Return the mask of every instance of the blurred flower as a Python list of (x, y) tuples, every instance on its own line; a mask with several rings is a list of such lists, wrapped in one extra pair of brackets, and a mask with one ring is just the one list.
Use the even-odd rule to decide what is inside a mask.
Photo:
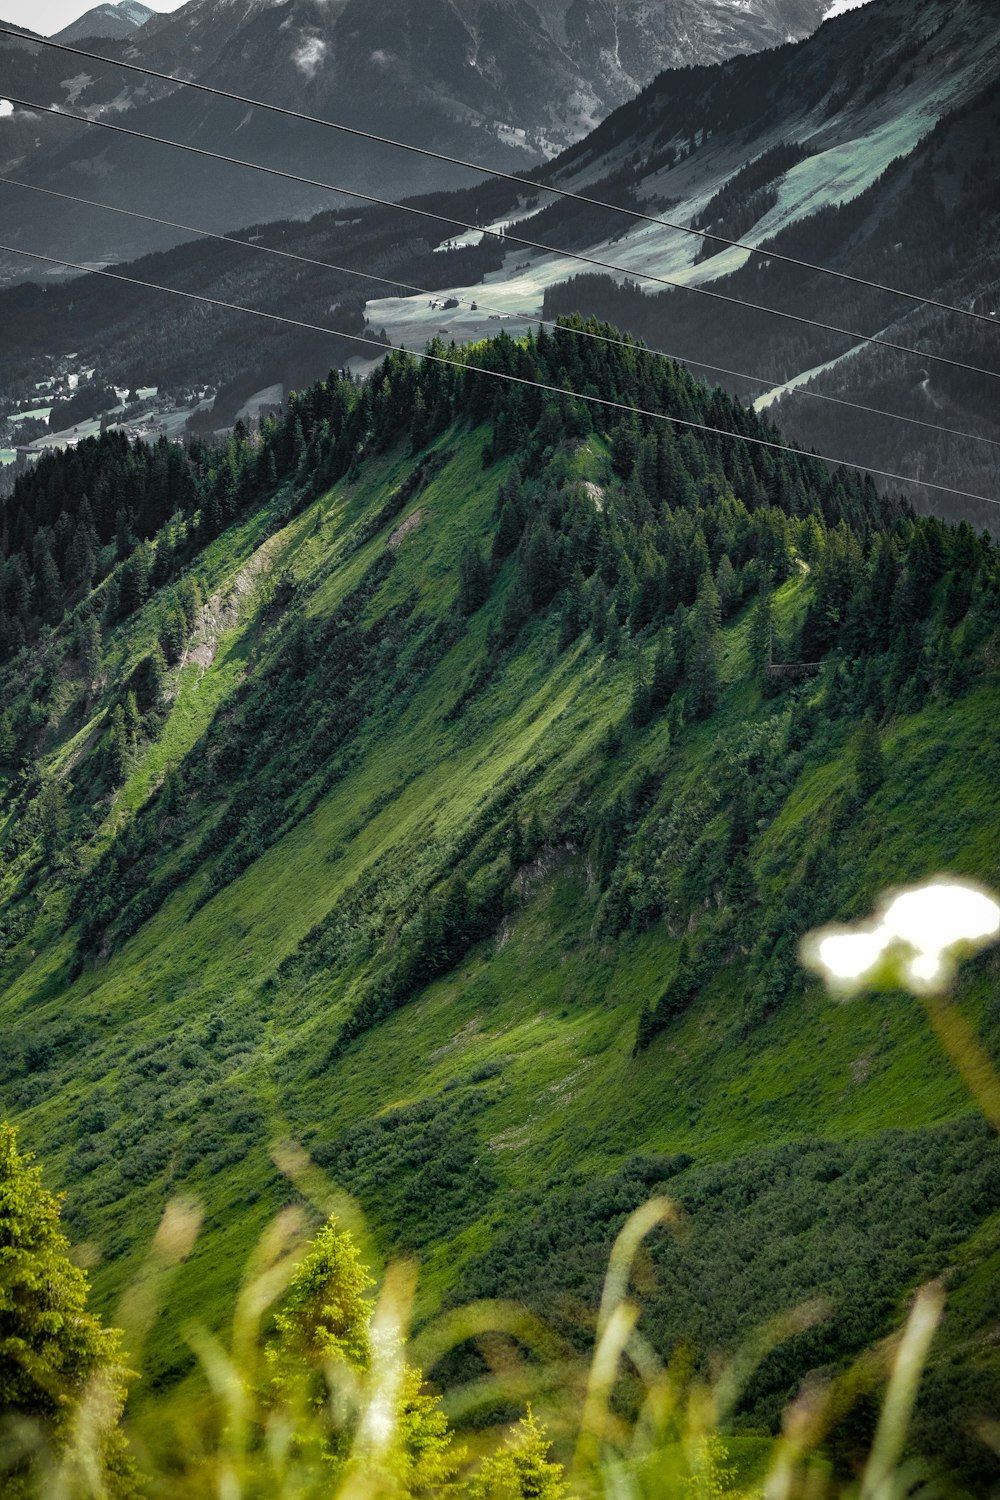
[(991, 893), (971, 883), (939, 877), (931, 882), (888, 895), (873, 919), (860, 924), (819, 928), (806, 935), (799, 950), (803, 964), (823, 978), (830, 989), (848, 995), (863, 989), (905, 988), (917, 993), (936, 993), (948, 988), (960, 959), (994, 942), (1000, 934), (1000, 905)]

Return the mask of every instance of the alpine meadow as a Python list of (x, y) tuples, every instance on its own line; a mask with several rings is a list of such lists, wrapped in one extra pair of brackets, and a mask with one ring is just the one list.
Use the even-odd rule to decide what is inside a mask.
[[(28, 422), (0, 497), (0, 1495), (30, 1500), (985, 1500), (1000, 1493), (1000, 911), (1000, 547), (992, 531), (997, 405), (977, 394), (965, 433), (953, 375), (946, 405), (908, 405), (905, 419), (964, 440), (978, 491), (948, 490), (947, 447), (895, 432), (891, 472), (864, 471), (864, 424), (853, 418), (850, 463), (820, 456), (784, 428), (785, 402), (761, 410), (597, 315), (699, 339), (697, 310), (608, 275), (540, 282), (534, 326), (402, 345), (362, 303), (329, 326), (334, 369), (319, 368), (311, 301), (294, 358), (304, 378), (215, 423), (203, 389), (184, 427), (134, 428), (156, 389), (78, 354), (0, 362), (0, 421)], [(817, 26), (816, 6), (716, 3), (691, 45), (746, 52), (807, 35), (733, 63), (679, 54), (639, 100), (694, 98), (703, 74), (749, 79), (877, 24), (883, 0)], [(966, 113), (949, 99), (892, 169), (808, 221), (811, 299), (833, 219), (849, 248), (903, 222), (969, 123), (997, 114), (977, 77)], [(962, 328), (997, 305), (996, 250), (939, 244), (895, 257), (928, 302), (923, 344), (947, 323), (946, 363), (996, 360), (997, 327)], [(790, 136), (706, 187), (690, 226), (745, 240), (814, 153)], [(604, 18), (537, 3), (518, 18), (520, 47), (545, 23), (579, 76), (562, 122), (578, 141), (601, 100), (590, 50), (610, 68)], [(124, 58), (180, 33), (177, 18), (105, 5), (67, 28), (66, 40)], [(88, 278), (0, 294), (21, 319), (116, 313), (105, 259)], [(247, 68), (302, 15), (290, 4), (232, 7)], [(447, 243), (484, 303), (513, 251)], [(710, 351), (750, 363), (754, 320), (712, 309)], [(997, 223), (996, 180), (955, 188), (960, 224)], [(860, 359), (898, 373), (903, 330), (874, 322)], [(653, 6), (620, 6), (646, 47), (682, 46)], [(150, 343), (183, 358), (169, 298), (152, 290)], [(142, 289), (206, 241), (121, 268)], [(862, 293), (834, 289), (811, 312), (861, 322)], [(630, 41), (601, 112), (642, 86)], [(496, 48), (501, 22), (483, 0), (461, 19)], [(464, 106), (449, 82), (441, 140), (462, 142)], [(448, 62), (439, 2), (412, 11)], [(307, 25), (353, 38), (352, 2)], [(596, 143), (621, 137), (634, 100), (593, 132)], [(192, 0), (175, 13), (207, 26), (221, 0)], [(370, 221), (338, 217), (360, 256)], [(486, 92), (475, 126), (500, 151)], [(693, 241), (687, 256), (700, 275), (718, 247)], [(213, 383), (240, 382), (231, 345)], [(757, 276), (753, 263), (723, 272), (734, 288)], [(602, 214), (574, 242), (609, 240)], [(742, 8), (737, 42), (714, 15)], [(540, 113), (523, 152), (548, 142)]]

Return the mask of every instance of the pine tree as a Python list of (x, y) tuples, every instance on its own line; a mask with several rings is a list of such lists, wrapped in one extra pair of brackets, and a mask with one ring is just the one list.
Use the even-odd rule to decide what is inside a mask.
[(488, 599), (490, 590), (490, 576), (479, 545), (470, 541), (463, 548), (460, 560), (458, 605), (461, 613), (468, 616), (476, 612)]
[(45, 785), (39, 799), (39, 825), (44, 859), (50, 867), (56, 862), (62, 849), (68, 825), (68, 814), (64, 787), (58, 779), (50, 779)]
[(855, 777), (859, 792), (866, 799), (874, 795), (883, 783), (885, 774), (884, 761), (878, 729), (874, 719), (871, 715), (866, 715), (861, 726), (855, 748)]
[(111, 728), (108, 744), (108, 768), (112, 782), (117, 785), (124, 781), (128, 772), (131, 749), (124, 707), (118, 702), (113, 710)]
[(726, 619), (737, 607), (740, 600), (740, 582), (728, 553), (722, 555), (715, 576), (715, 585), (719, 597), (722, 616)]
[(614, 604), (610, 604), (607, 614), (603, 634), (606, 657), (610, 660), (616, 659), (620, 654), (622, 642), (622, 630)]
[(634, 727), (641, 728), (648, 724), (653, 715), (651, 682), (644, 660), (640, 654), (636, 663), (633, 680), (630, 708), (631, 721)]
[(63, 606), (62, 585), (58, 567), (47, 545), (40, 550), (35, 566), (35, 603), (36, 611), (45, 621), (54, 622), (61, 616)]
[(559, 642), (561, 650), (569, 646), (582, 632), (586, 619), (585, 592), (585, 581), (581, 567), (577, 563), (565, 593), (560, 622), (560, 631)]
[(0, 716), (0, 767), (8, 768), (12, 766), (16, 751), (16, 741), (9, 712), (5, 711)]
[(186, 620), (180, 608), (175, 608), (170, 611), (159, 634), (159, 643), (165, 659), (169, 665), (176, 665), (183, 655), (187, 634)]
[(134, 671), (131, 678), (138, 708), (143, 714), (157, 705), (161, 696), (167, 669), (165, 656), (158, 642), (149, 653), (141, 659)]
[(142, 725), (142, 719), (136, 694), (133, 689), (127, 693), (124, 706), (124, 723), (129, 749), (134, 750), (137, 746)]
[[(0, 1408), (8, 1419), (19, 1419), (36, 1429), (39, 1441), (0, 1480), (5, 1498), (37, 1494), (31, 1468), (47, 1450), (58, 1456), (72, 1440), (76, 1448), (75, 1420), (84, 1403), (95, 1426), (86, 1461), (93, 1466), (93, 1493), (122, 1498), (135, 1493), (131, 1465), (119, 1425), (125, 1394), (118, 1331), (105, 1329), (87, 1306), (89, 1288), (86, 1274), (69, 1260), (69, 1243), (60, 1230), (60, 1201), (42, 1185), (40, 1169), (32, 1166), (30, 1156), (18, 1154), (15, 1130), (0, 1123)], [(9, 1456), (0, 1449), (0, 1462)]]
[(688, 670), (691, 683), (691, 706), (696, 717), (704, 717), (710, 714), (717, 705), (720, 689), (721, 647), (721, 615), (718, 596), (711, 575), (706, 573), (703, 577), (690, 618), (690, 644), (688, 660)]
[(764, 678), (767, 668), (773, 660), (774, 613), (772, 593), (768, 591), (760, 595), (753, 609), (749, 622), (748, 641), (748, 650), (753, 673), (760, 681)]
[(523, 833), (518, 815), (515, 809), (511, 816), (508, 832), (509, 852), (509, 859), (511, 870), (516, 871), (525, 861), (525, 845)]
[(274, 1321), (275, 1336), (265, 1350), (272, 1388), (278, 1394), (291, 1394), (306, 1379), (315, 1405), (322, 1405), (326, 1398), (326, 1384), (321, 1374), (325, 1363), (341, 1360), (354, 1369), (366, 1369), (371, 1355), (369, 1325), (372, 1307), (366, 1295), (373, 1282), (350, 1235), (330, 1220), (318, 1233), (294, 1277)]
[(652, 1007), (644, 1005), (641, 1011), (637, 1025), (636, 1036), (632, 1052), (634, 1058), (649, 1047), (656, 1034)]
[(196, 578), (189, 574), (180, 580), (177, 590), (178, 600), (184, 617), (188, 633), (192, 632), (196, 626), (203, 601), (200, 587)]
[(751, 869), (745, 854), (737, 853), (730, 863), (729, 871), (725, 881), (724, 892), (727, 903), (738, 910), (745, 908), (755, 899), (756, 889)]
[(72, 589), (77, 589), (87, 592), (92, 586), (96, 565), (95, 550), (89, 532), (78, 526), (73, 535), (68, 552), (66, 568), (68, 585)]
[[(371, 1303), (366, 1295), (373, 1283), (351, 1236), (330, 1220), (319, 1232), (298, 1269), (274, 1319), (275, 1335), (265, 1348), (270, 1400), (296, 1409), (304, 1402), (318, 1413), (331, 1411), (328, 1375), (340, 1364), (363, 1378), (372, 1368)], [(452, 1481), (462, 1454), (456, 1448), (438, 1399), (423, 1392), (421, 1375), (418, 1369), (404, 1365), (392, 1412), (395, 1440), (388, 1462), (398, 1495), (420, 1495)], [(326, 1441), (327, 1456), (335, 1472), (342, 1467), (350, 1448), (351, 1424), (329, 1430)]]
[(80, 621), (75, 637), (76, 651), (84, 679), (89, 685), (96, 678), (100, 665), (101, 632), (99, 623), (95, 615), (87, 612)]
[(651, 707), (654, 712), (660, 712), (668, 703), (677, 683), (677, 664), (674, 646), (674, 631), (668, 626), (663, 629), (658, 639), (653, 664), (651, 684)]

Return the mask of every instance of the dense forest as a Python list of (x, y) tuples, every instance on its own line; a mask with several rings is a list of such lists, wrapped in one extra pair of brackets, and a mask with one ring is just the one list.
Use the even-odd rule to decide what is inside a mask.
[[(225, 1315), (240, 1254), (288, 1193), (266, 1143), (288, 1133), (365, 1208), (382, 1243), (419, 1252), (436, 1270), (431, 1303), (499, 1292), (554, 1306), (566, 1337), (587, 1344), (601, 1261), (625, 1213), (662, 1182), (687, 1209), (700, 1250), (655, 1248), (652, 1263), (691, 1291), (650, 1301), (643, 1327), (665, 1357), (681, 1338), (732, 1351), (763, 1317), (812, 1296), (835, 1299), (819, 1331), (781, 1339), (749, 1389), (733, 1430), (772, 1431), (791, 1388), (818, 1365), (842, 1366), (889, 1330), (914, 1283), (958, 1263), (973, 1290), (995, 1233), (996, 1161), (960, 1083), (941, 1072), (916, 1001), (827, 1007), (797, 965), (797, 941), (816, 922), (865, 912), (880, 887), (946, 867), (987, 881), (995, 876), (995, 754), (980, 728), (994, 701), (1000, 554), (987, 535), (916, 514), (861, 475), (788, 452), (771, 422), (599, 323), (385, 358), (363, 383), (335, 370), (223, 444), (140, 445), (106, 433), (23, 474), (2, 510), (3, 1024), (16, 1039), (0, 1061), (0, 1103), (66, 1182), (69, 1232), (103, 1247), (94, 1287), (105, 1306), (132, 1275), (166, 1199), (181, 1189), (209, 1205), (205, 1252), (179, 1271), (175, 1306), (212, 1323)], [(947, 1363), (983, 1310), (965, 1300), (949, 1327), (917, 1432), (931, 1460), (957, 1414), (994, 1401), (997, 1370), (987, 1358), (952, 1378)], [(190, 1376), (192, 1356), (174, 1322), (159, 1324), (147, 1361), (152, 1393)], [(987, 1047), (997, 1052), (994, 960), (970, 964), (960, 994)], [(967, 1493), (985, 1493), (996, 1466), (983, 1444), (961, 1455), (950, 1445), (946, 1462)], [(698, 1273), (724, 1285), (738, 1256), (744, 1279), (721, 1304)], [(854, 1436), (845, 1428), (837, 1454), (849, 1471)], [(775, 1270), (797, 1261), (795, 1287)]]

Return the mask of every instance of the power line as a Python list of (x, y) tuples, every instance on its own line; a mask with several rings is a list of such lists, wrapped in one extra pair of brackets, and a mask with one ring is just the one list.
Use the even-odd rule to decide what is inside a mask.
[(475, 373), (510, 384), (537, 389), (543, 392), (580, 401), (607, 409), (617, 410), (759, 447), (823, 463), (992, 505), (1000, 505), (1000, 500), (814, 452), (784, 443), (751, 436), (598, 396), (576, 392), (565, 388), (477, 365), (465, 360), (423, 351), (413, 351), (373, 338), (350, 333), (181, 289), (168, 287), (105, 269), (96, 269), (74, 262), (0, 243), (0, 251), (91, 274), (231, 311), (244, 313), (273, 322), (373, 347), (385, 354), (396, 352), (414, 358)]
[(127, 137), (165, 146), (226, 164), (247, 168), (264, 174), (444, 224), (450, 227), (452, 236), (458, 231), (476, 233), (644, 281), (705, 296), (723, 303), (816, 328), (854, 340), (995, 379), (1000, 379), (1000, 371), (988, 369), (872, 335), (867, 335), (801, 315), (740, 299), (703, 286), (674, 281), (649, 272), (633, 270), (578, 252), (565, 250), (487, 227), (466, 224), (460, 220), (405, 202), (398, 202), (211, 150), (128, 128), (114, 123), (6, 95), (11, 102), (22, 107), (111, 131)]
[[(476, 172), (523, 187), (533, 192), (544, 191), (561, 198), (620, 213), (634, 220), (656, 225), (811, 271), (975, 320), (997, 329), (996, 320), (984, 314), (856, 275), (682, 224), (651, 214), (497, 169), (459, 157), (357, 128), (137, 64), (110, 58), (46, 38), (37, 38), (42, 44), (84, 58), (117, 67), (234, 102), (247, 105), (302, 122), (321, 126), (354, 137)], [(0, 33), (23, 39), (23, 34), (0, 24)]]
[[(0, 176), (0, 183), (28, 190), (73, 203), (149, 222), (284, 259), (433, 298), (437, 295), (434, 291), (400, 280), (306, 256), (238, 237), (99, 202), (15, 179)], [(948, 436), (982, 443), (1000, 449), (1000, 441), (898, 413), (889, 412), (817, 391), (793, 387), (791, 394), (817, 399), (871, 415), (904, 422)], [(504, 309), (482, 302), (478, 304), (484, 311), (517, 317), (540, 325), (611, 345), (634, 348), (634, 343), (582, 328), (574, 328), (523, 309)], [(650, 354), (734, 378), (754, 382), (773, 389), (784, 382), (712, 365), (693, 358), (683, 358), (660, 349), (644, 346)]]

